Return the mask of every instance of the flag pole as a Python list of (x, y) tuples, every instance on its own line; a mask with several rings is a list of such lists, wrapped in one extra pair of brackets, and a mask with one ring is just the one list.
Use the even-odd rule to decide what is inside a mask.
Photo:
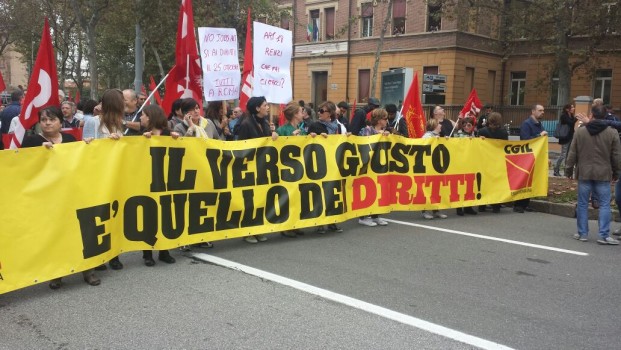
[[(168, 77), (170, 73), (166, 74), (163, 78), (153, 90), (149, 95), (146, 100), (150, 100), (153, 96), (158, 90), (159, 88), (165, 81)], [(132, 123), (133, 122), (137, 121), (137, 118), (139, 118), (140, 114), (144, 108), (146, 104), (147, 103), (143, 103), (143, 104), (138, 110), (132, 119)], [(123, 134), (127, 134), (129, 128), (127, 128)]]

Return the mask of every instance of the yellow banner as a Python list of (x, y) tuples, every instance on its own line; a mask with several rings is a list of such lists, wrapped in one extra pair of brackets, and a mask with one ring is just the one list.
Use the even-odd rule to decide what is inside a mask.
[(263, 139), (234, 142), (188, 138), (176, 140), (166, 137), (126, 137), (121, 140), (97, 140), (89, 144), (80, 142), (57, 145), (50, 151), (42, 147), (0, 152), (0, 172), (4, 181), (0, 190), (2, 221), (0, 225), (0, 294), (13, 290), (97, 266), (124, 252), (148, 249), (170, 249), (189, 244), (340, 222), (363, 215), (427, 209), (442, 209), (483, 204), (502, 203), (524, 198), (547, 195), (548, 161), (548, 138), (511, 142), (487, 139), (408, 139), (396, 136), (377, 136), (370, 137), (282, 137), (275, 141)]

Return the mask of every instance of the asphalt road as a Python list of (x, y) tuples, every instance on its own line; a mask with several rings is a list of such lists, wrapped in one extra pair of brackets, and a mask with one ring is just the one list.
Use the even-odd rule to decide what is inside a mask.
[[(0, 349), (401, 349), (464, 349), (505, 347), (519, 349), (620, 349), (621, 308), (616, 299), (621, 287), (621, 247), (601, 246), (595, 243), (597, 222), (591, 222), (590, 242), (582, 243), (570, 238), (575, 231), (575, 220), (539, 213), (515, 214), (508, 209), (499, 214), (487, 213), (459, 218), (451, 210), (447, 220), (424, 221), (418, 213), (394, 213), (385, 217), (392, 220), (387, 227), (362, 227), (353, 220), (342, 224), (345, 232), (319, 235), (308, 230), (305, 236), (293, 239), (272, 234), (267, 242), (250, 245), (238, 239), (216, 243), (215, 249), (198, 249), (190, 253), (172, 252), (178, 261), (173, 266), (159, 263), (154, 267), (143, 266), (140, 252), (127, 253), (120, 258), (125, 264), (124, 270), (99, 272), (103, 284), (93, 288), (82, 282), (80, 274), (65, 278), (63, 287), (56, 291), (49, 290), (47, 283), (0, 295)], [(299, 289), (262, 277), (193, 258), (192, 253), (204, 253), (338, 294), (343, 298), (360, 301), (361, 306), (354, 307)], [(370, 311), (377, 306), (401, 315), (394, 320)], [(469, 343), (452, 339), (452, 330), (482, 341)], [(432, 332), (417, 325), (425, 321), (439, 327)]]

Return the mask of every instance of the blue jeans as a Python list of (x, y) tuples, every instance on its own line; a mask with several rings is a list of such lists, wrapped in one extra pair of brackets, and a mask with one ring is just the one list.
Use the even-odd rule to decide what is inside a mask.
[(598, 224), (599, 228), (599, 234), (600, 238), (605, 238), (609, 236), (610, 223), (611, 219), (610, 204), (611, 197), (610, 182), (608, 181), (579, 180), (578, 185), (577, 223), (578, 234), (583, 237), (588, 236), (588, 216), (589, 198), (592, 192), (596, 195), (600, 203)]

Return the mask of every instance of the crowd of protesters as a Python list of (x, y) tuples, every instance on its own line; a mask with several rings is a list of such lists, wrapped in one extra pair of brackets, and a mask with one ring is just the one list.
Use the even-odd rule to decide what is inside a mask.
[[(332, 135), (386, 136), (393, 134), (408, 137), (408, 126), (394, 104), (387, 104), (382, 108), (378, 98), (369, 97), (367, 105), (352, 112), (346, 101), (335, 104), (329, 100), (321, 103), (317, 110), (303, 101), (289, 103), (282, 110), (285, 122), (279, 125), (277, 119), (270, 116), (268, 103), (264, 97), (251, 97), (247, 103), (245, 114), (239, 106), (229, 111), (226, 101), (210, 101), (202, 111), (199, 102), (191, 98), (175, 100), (170, 111), (164, 111), (157, 105), (145, 105), (147, 99), (130, 89), (125, 90), (111, 89), (104, 92), (100, 101), (85, 99), (76, 104), (65, 100), (64, 94), (60, 94), (59, 105), (42, 109), (39, 113), (39, 122), (23, 141), (23, 147), (43, 146), (51, 149), (56, 144), (77, 141), (72, 135), (62, 132), (63, 128), (81, 128), (84, 142), (89, 143), (96, 139), (108, 138), (118, 140), (127, 135), (160, 136), (169, 136), (176, 139), (182, 136), (229, 141), (268, 137), (275, 140), (280, 136), (328, 137)], [(475, 137), (508, 140), (508, 132), (502, 125), (502, 115), (493, 111), (491, 105), (486, 105), (478, 119), (469, 116), (455, 121), (445, 118), (444, 109), (440, 106), (434, 107), (433, 116), (426, 122), (426, 132), (422, 138), (442, 137), (467, 138)], [(11, 127), (19, 113), (24, 94), (20, 89), (11, 95), (12, 102), (0, 115), (2, 133), (12, 133)], [(521, 140), (547, 135), (540, 122), (544, 107), (537, 105), (533, 107), (532, 115), (522, 125)], [(359, 217), (358, 223), (365, 226), (386, 226), (389, 222), (376, 215)], [(342, 228), (336, 224), (315, 227), (316, 233), (343, 232)], [(445, 219), (447, 215), (437, 210), (422, 211), (423, 218), (429, 220), (436, 218)], [(90, 285), (99, 285), (100, 281), (91, 270), (83, 271), (84, 281)], [(565, 124), (575, 121), (573, 106), (565, 106), (562, 120)], [(168, 250), (158, 252), (158, 260), (168, 264), (176, 263)], [(527, 199), (514, 203), (513, 210), (520, 213), (530, 210)], [(569, 152), (570, 140), (563, 143), (562, 156), (554, 169), (557, 176), (560, 165)], [(247, 235), (243, 241), (253, 244), (267, 240), (266, 235)], [(156, 264), (151, 250), (143, 250), (143, 258), (146, 266), (152, 266)], [(456, 208), (457, 216), (478, 214), (474, 207)], [(304, 234), (303, 230), (295, 229), (280, 233), (285, 237), (294, 238)], [(119, 270), (124, 267), (118, 256), (109, 261), (110, 269)], [(184, 247), (181, 250), (188, 251), (193, 247), (208, 248), (214, 247), (210, 241)], [(63, 283), (59, 277), (50, 282), (49, 287), (57, 290)], [(499, 213), (503, 203), (496, 203), (491, 205), (492, 213)], [(477, 212), (485, 212), (489, 206), (480, 205)], [(108, 267), (102, 264), (94, 270), (104, 270)], [(621, 187), (617, 192), (621, 200)], [(615, 244), (613, 239), (606, 244)], [(621, 128), (621, 122), (614, 127)]]

